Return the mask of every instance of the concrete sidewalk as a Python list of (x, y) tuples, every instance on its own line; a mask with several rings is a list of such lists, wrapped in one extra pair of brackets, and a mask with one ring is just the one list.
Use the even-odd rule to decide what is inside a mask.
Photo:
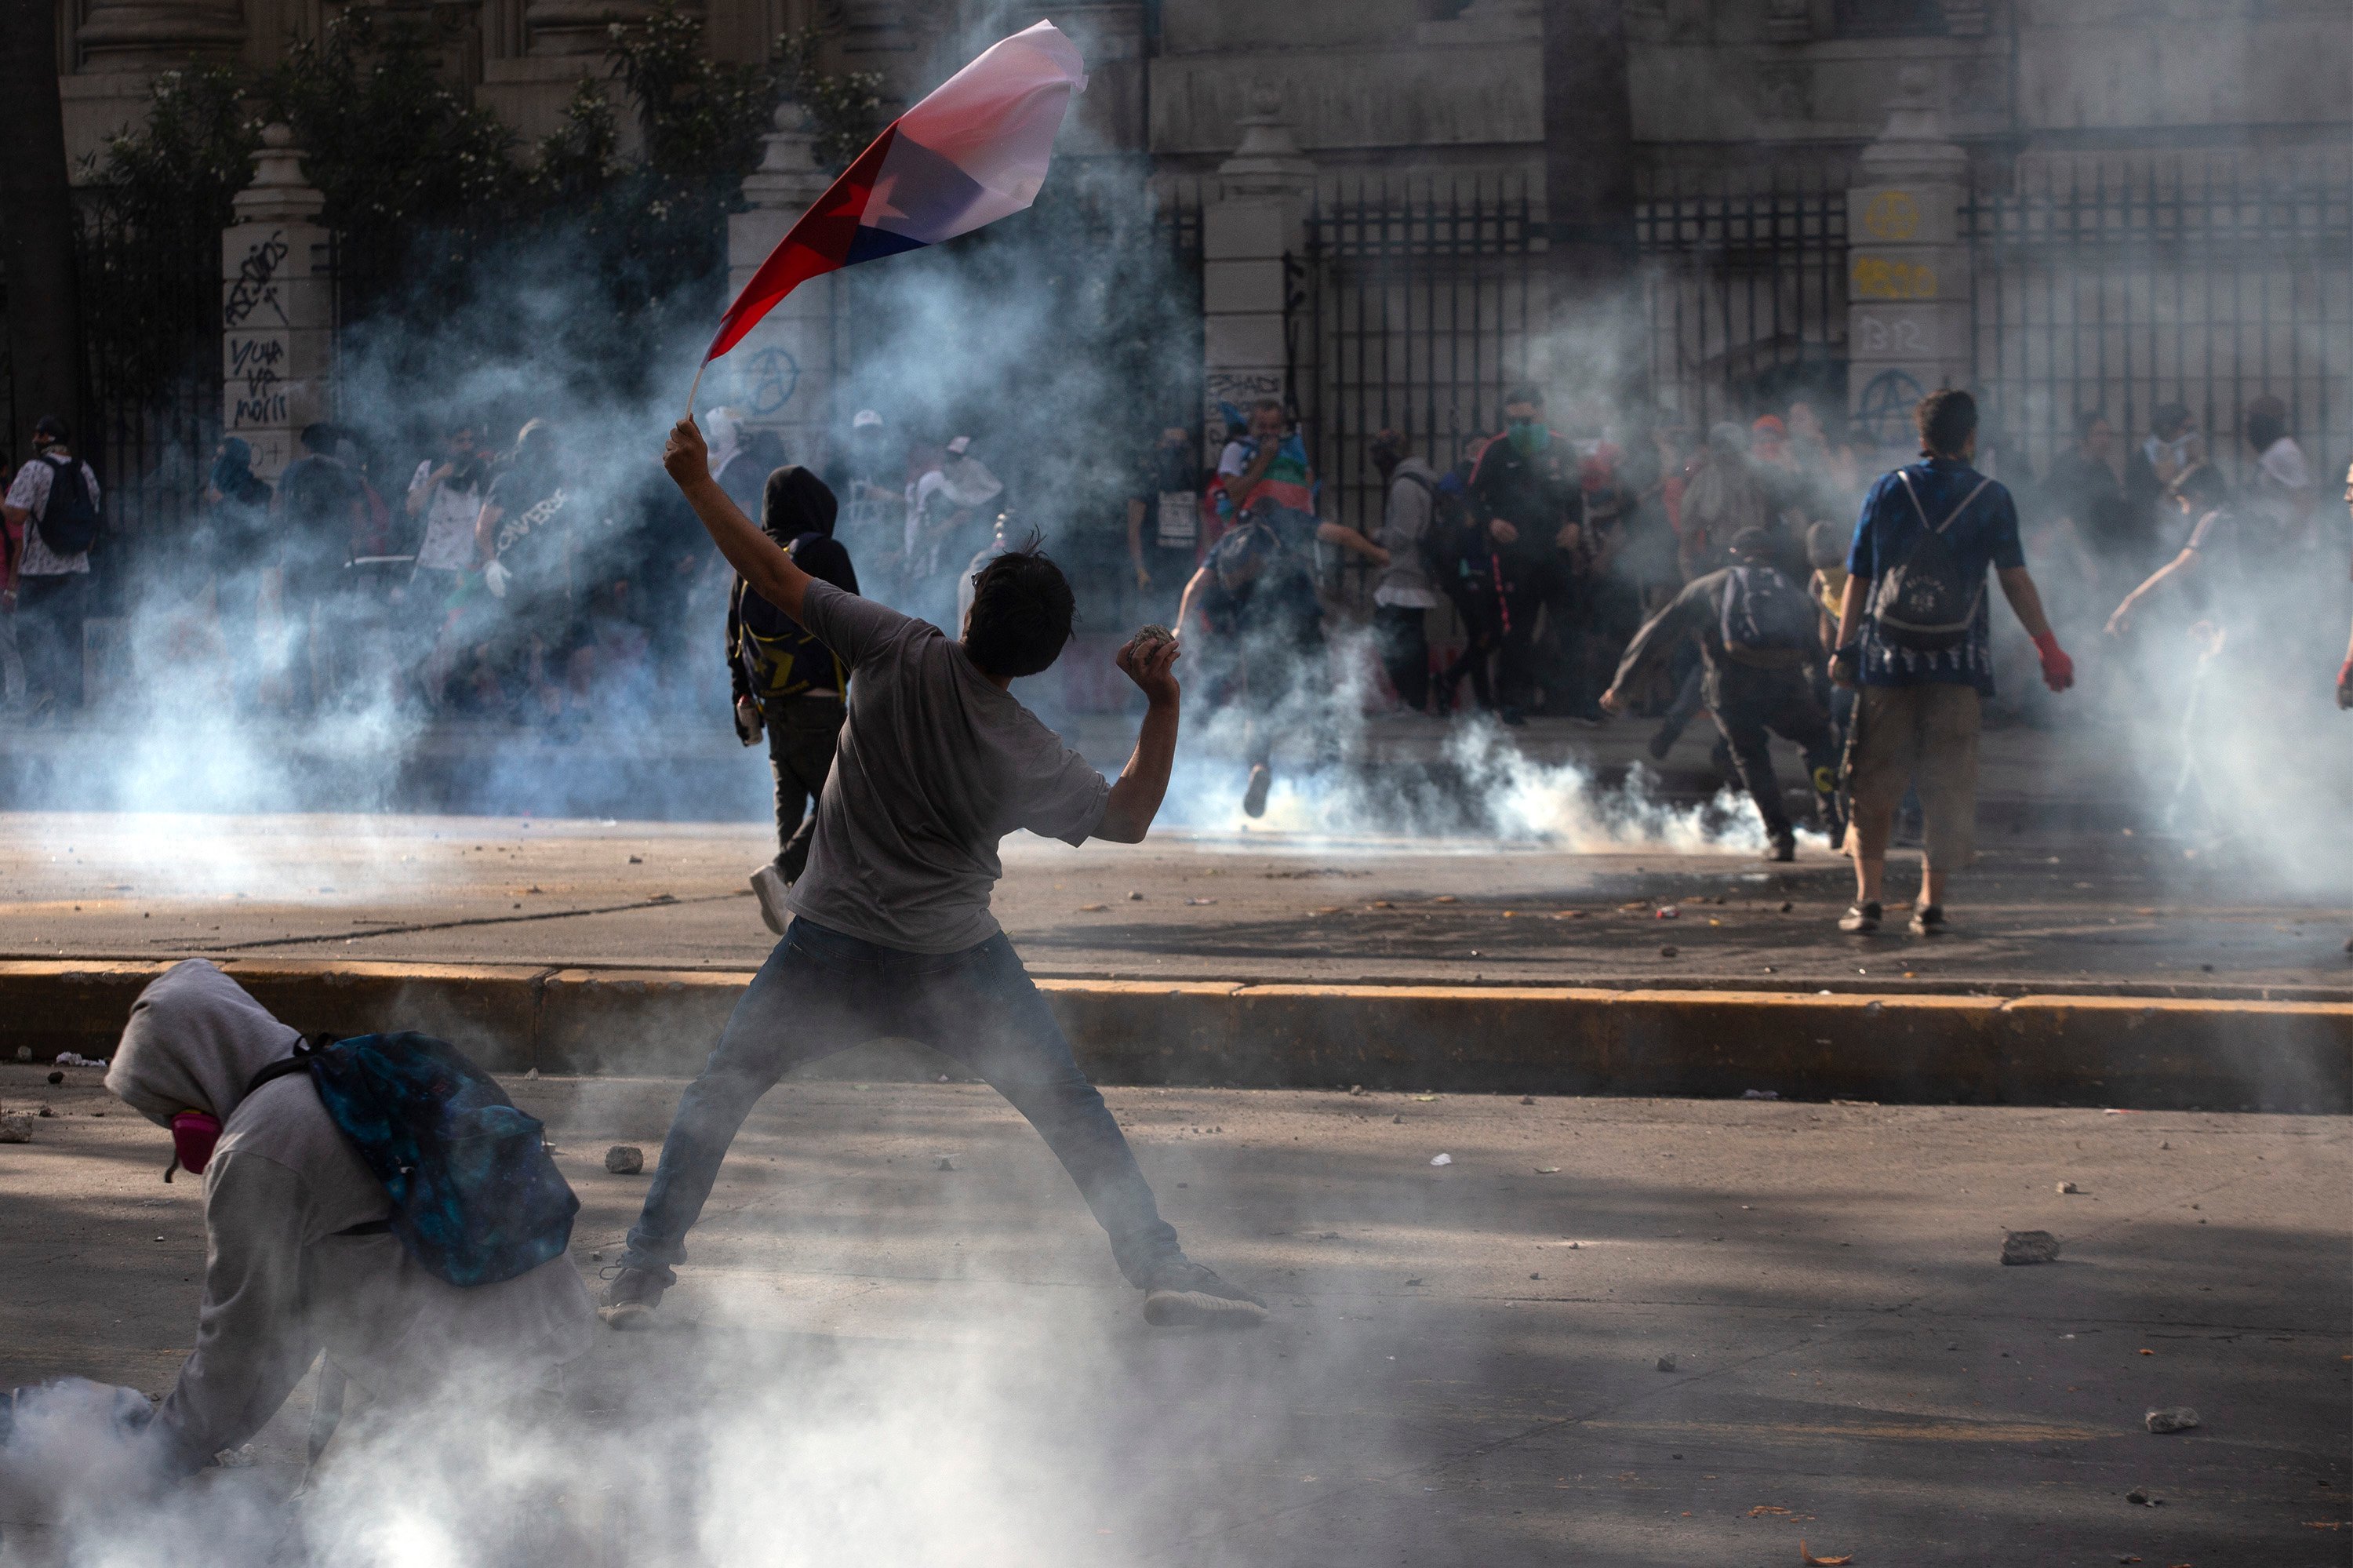
[[(1271, 1298), (1273, 1325), (1244, 1338), (1151, 1334), (1061, 1171), (1018, 1118), (984, 1088), (792, 1082), (767, 1097), (734, 1147), (657, 1334), (603, 1337), (574, 1390), (590, 1431), (546, 1437), (583, 1489), (612, 1486), (633, 1506), (603, 1563), (700, 1563), (703, 1542), (827, 1542), (814, 1563), (1501, 1567), (1572, 1562), (1609, 1568), (1792, 1563), (1799, 1546), (1874, 1565), (2343, 1564), (2348, 1550), (2353, 1297), (2345, 1271), (2353, 1130), (2340, 1118), (1139, 1089), (1107, 1095), (1190, 1250)], [(62, 1089), (0, 1065), (0, 1101), (50, 1106), (30, 1146), (0, 1146), (0, 1277), (11, 1280), (0, 1385), (70, 1372), (161, 1392), (191, 1342), (203, 1253), (197, 1187), (157, 1181), (166, 1139), (74, 1075)], [(646, 1180), (604, 1173), (607, 1143), (659, 1144), (675, 1083), (544, 1078), (508, 1086), (543, 1118), (583, 1202), (574, 1257), (593, 1277), (634, 1216)], [(258, 1444), (259, 1466), (215, 1478), (290, 1489), (298, 1472), (307, 1387)], [(2063, 1239), (2057, 1265), (2010, 1269), (1996, 1262), (2005, 1228), (2050, 1228)], [(746, 1434), (734, 1495), (700, 1467), (695, 1432)], [(53, 1533), (6, 1524), (11, 1568), (63, 1555)], [(2170, 1437), (2143, 1431), (2145, 1410), (2189, 1404), (2203, 1425)]]

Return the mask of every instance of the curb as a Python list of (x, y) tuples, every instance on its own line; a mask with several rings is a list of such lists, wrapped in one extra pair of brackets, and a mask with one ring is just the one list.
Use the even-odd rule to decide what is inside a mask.
[[(1091, 1077), (1108, 1084), (1735, 1097), (1755, 1088), (1789, 1098), (2346, 1114), (2353, 1109), (2353, 1003), (2050, 995), (2005, 997), (1708, 991), (1337, 985), (1045, 980), (1038, 982)], [(305, 1029), (413, 1028), (450, 1039), (494, 1071), (647, 1075), (691, 1075), (714, 1043), (750, 972), (248, 959), (221, 965), (276, 1014)], [(167, 962), (0, 961), (0, 1060), (24, 1048), (44, 1063), (63, 1050), (109, 1056), (136, 994)], [(927, 1078), (961, 1067), (913, 1042), (877, 1042), (819, 1065), (818, 1075), (857, 1079)]]

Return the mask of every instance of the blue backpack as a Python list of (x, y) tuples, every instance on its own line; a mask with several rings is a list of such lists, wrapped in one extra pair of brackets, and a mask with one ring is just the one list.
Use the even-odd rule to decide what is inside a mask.
[(344, 1039), (315, 1034), (298, 1044), (294, 1055), (257, 1073), (247, 1093), (274, 1078), (307, 1070), (327, 1111), (390, 1196), (395, 1209), (387, 1227), (425, 1268), (450, 1284), (468, 1287), (514, 1278), (566, 1252), (578, 1201), (546, 1151), (541, 1122), (516, 1108), (493, 1079), (447, 1042), (406, 1031)]

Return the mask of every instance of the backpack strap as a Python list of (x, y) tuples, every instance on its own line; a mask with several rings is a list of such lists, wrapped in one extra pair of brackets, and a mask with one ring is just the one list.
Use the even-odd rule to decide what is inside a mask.
[(304, 1036), (297, 1042), (291, 1055), (263, 1066), (248, 1080), (245, 1092), (248, 1097), (264, 1085), (278, 1078), (307, 1071), (311, 1057), (322, 1047), (334, 1042), (335, 1036), (324, 1032)]
[(1931, 524), (1906, 471), (1898, 468), (1894, 473), (1903, 485), (1923, 525), (1930, 531), (1940, 535), (1955, 522), (1992, 482), (1990, 478), (1981, 476), (1979, 482), (1947, 515), (1942, 524)]

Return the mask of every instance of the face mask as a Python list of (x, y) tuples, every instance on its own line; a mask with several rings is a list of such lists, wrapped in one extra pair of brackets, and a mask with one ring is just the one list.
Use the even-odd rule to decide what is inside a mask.
[(1509, 420), (1507, 427), (1510, 440), (1514, 449), (1525, 454), (1531, 455), (1547, 449), (1552, 435), (1548, 429), (1534, 420), (1523, 419)]
[(222, 1124), (216, 1118), (201, 1111), (185, 1110), (173, 1117), (171, 1127), (174, 1148), (174, 1160), (166, 1169), (164, 1179), (169, 1182), (175, 1169), (184, 1169), (194, 1174), (201, 1175), (206, 1168), (222, 1131)]

